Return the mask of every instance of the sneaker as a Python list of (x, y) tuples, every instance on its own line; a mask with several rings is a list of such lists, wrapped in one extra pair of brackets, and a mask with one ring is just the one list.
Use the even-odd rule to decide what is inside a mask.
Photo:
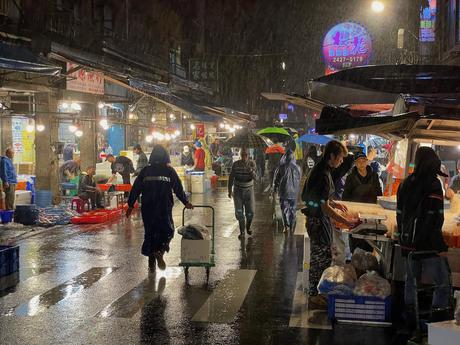
[(163, 253), (159, 252), (156, 252), (155, 255), (155, 257), (157, 261), (158, 268), (161, 270), (165, 270), (166, 268), (166, 264), (163, 258)]
[(313, 309), (319, 309), (324, 310), (322, 309), (327, 309), (328, 303), (327, 304), (327, 299), (325, 296), (321, 295), (317, 295), (315, 296), (309, 296), (308, 301), (308, 307), (310, 310)]

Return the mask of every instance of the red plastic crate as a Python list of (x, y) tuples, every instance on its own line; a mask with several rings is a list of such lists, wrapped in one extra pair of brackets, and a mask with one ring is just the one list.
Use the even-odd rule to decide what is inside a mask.
[(132, 187), (131, 184), (119, 184), (115, 186), (115, 190), (118, 191), (126, 192), (130, 192)]

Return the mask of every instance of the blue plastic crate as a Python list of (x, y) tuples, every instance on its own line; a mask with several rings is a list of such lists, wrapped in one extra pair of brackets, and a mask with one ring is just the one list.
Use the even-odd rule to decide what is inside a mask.
[(391, 295), (383, 299), (377, 297), (361, 296), (328, 295), (328, 318), (340, 322), (347, 322), (363, 324), (380, 324), (384, 325), (391, 324)]
[(19, 271), (19, 246), (0, 246), (0, 277), (6, 276)]

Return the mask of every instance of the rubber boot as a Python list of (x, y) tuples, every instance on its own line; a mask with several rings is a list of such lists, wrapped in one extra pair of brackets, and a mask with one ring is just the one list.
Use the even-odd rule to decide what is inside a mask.
[(148, 263), (148, 268), (150, 272), (155, 272), (156, 268), (156, 262), (155, 257), (156, 256), (153, 255), (149, 256)]
[(248, 220), (246, 224), (246, 231), (249, 236), (252, 235), (252, 231), (250, 229), (252, 222), (252, 220)]
[(240, 233), (238, 237), (240, 239), (244, 238), (245, 224), (244, 218), (243, 220), (239, 220), (239, 225)]

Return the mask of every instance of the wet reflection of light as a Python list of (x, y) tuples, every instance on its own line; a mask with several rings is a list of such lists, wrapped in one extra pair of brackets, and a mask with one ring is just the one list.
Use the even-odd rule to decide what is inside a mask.
[(36, 296), (35, 296), (29, 301), (28, 306), (28, 314), (26, 315), (33, 316), (39, 313), (41, 305), (40, 304), (40, 296), (38, 295)]

